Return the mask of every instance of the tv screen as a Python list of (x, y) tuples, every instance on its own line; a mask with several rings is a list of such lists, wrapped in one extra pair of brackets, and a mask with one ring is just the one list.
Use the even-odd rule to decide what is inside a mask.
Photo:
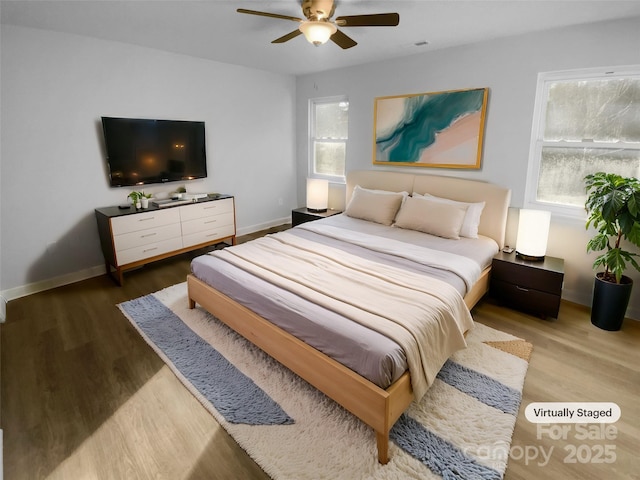
[(128, 186), (188, 180), (207, 177), (204, 122), (102, 117), (102, 122), (106, 148), (107, 160), (111, 186)]

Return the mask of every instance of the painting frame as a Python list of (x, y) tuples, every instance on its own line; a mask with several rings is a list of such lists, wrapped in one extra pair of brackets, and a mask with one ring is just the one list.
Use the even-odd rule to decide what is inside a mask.
[(489, 87), (475, 88), (379, 97), (374, 98), (373, 165), (469, 169), (481, 169), (483, 143)]

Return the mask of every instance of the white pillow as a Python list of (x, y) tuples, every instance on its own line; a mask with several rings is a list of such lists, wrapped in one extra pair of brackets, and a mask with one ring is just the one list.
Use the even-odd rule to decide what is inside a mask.
[(460, 232), (467, 210), (466, 206), (435, 201), (427, 197), (420, 196), (407, 198), (397, 215), (395, 221), (396, 226), (402, 228), (415, 230), (450, 239), (459, 239)]
[(365, 189), (357, 185), (354, 189), (352, 197), (345, 211), (345, 215), (355, 218), (371, 221), (385, 225), (391, 225), (404, 199), (409, 196), (407, 192), (390, 192), (386, 191)]
[(478, 228), (481, 215), (485, 205), (485, 202), (470, 203), (457, 201), (439, 197), (426, 193), (423, 195), (414, 192), (413, 197), (426, 197), (438, 202), (467, 206), (467, 211), (460, 232), (460, 236), (470, 238), (478, 238)]

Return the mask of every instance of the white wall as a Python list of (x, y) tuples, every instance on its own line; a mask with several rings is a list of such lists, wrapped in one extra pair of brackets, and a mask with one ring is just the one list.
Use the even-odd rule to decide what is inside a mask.
[[(514, 245), (517, 226), (517, 208), (523, 206), (537, 76), (539, 72), (593, 67), (640, 64), (640, 17), (620, 21), (600, 23), (525, 35), (432, 52), (356, 67), (297, 77), (298, 153), (298, 198), (301, 205), (304, 201), (304, 179), (307, 173), (307, 106), (310, 98), (348, 94), (350, 103), (349, 120), (349, 140), (347, 148), (347, 170), (372, 169), (373, 115), (374, 98), (380, 96), (480, 87), (490, 87), (482, 168), (478, 171), (410, 168), (412, 172), (462, 176), (507, 186), (512, 189), (512, 211), (510, 217), (508, 243)], [(564, 298), (589, 305), (593, 283), (592, 258), (584, 254), (588, 237), (583, 224), (554, 218), (550, 235), (548, 255), (565, 258)], [(640, 275), (635, 270), (629, 272), (636, 284), (627, 315), (640, 320)]]
[[(47, 31), (2, 25), (1, 44), (2, 99), (1, 110), (1, 211), (0, 292), (10, 299), (44, 284), (78, 276), (97, 274), (104, 269), (93, 209), (99, 207), (124, 203), (130, 189), (109, 188), (100, 122), (102, 116), (196, 120), (205, 121), (209, 177), (186, 185), (193, 191), (230, 193), (236, 196), (238, 233), (245, 233), (286, 221), (297, 202), (295, 187), (295, 77), (281, 75), (128, 45)], [(155, 192), (175, 189), (180, 183), (144, 189)]]

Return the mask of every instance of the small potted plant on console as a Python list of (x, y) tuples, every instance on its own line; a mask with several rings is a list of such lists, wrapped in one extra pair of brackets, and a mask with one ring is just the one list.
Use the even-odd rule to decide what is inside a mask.
[(133, 191), (128, 194), (128, 198), (131, 198), (133, 204), (136, 209), (140, 209), (141, 207), (141, 201), (142, 193), (137, 191)]
[(604, 267), (604, 271), (597, 272), (595, 280), (592, 305), (591, 322), (601, 329), (614, 331), (621, 328), (630, 298), (633, 282), (631, 278), (623, 274), (629, 265), (640, 271), (640, 266), (636, 260), (638, 254), (623, 249), (623, 240), (640, 247), (640, 181), (636, 178), (625, 178), (616, 174), (599, 172), (585, 177), (587, 196), (585, 205), (588, 215), (586, 228), (593, 226), (598, 233), (587, 243), (587, 252), (601, 252), (594, 261), (593, 268)]
[(140, 192), (139, 191), (140, 197), (141, 206), (144, 210), (145, 209), (149, 207), (149, 201), (152, 197), (153, 195), (148, 193), (144, 193), (144, 191)]

